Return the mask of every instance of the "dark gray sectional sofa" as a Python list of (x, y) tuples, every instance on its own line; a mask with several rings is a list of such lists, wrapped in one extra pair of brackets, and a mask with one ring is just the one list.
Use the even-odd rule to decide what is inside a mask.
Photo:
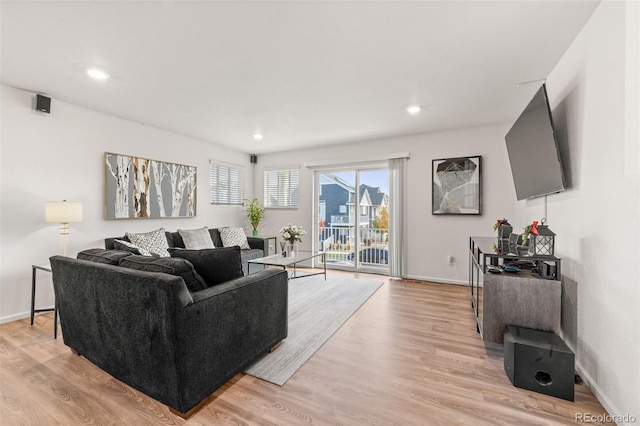
[[(207, 263), (208, 270), (201, 276), (185, 258), (161, 258), (137, 255), (119, 250), (92, 249), (79, 253), (78, 259), (56, 256), (50, 258), (57, 306), (65, 344), (114, 377), (170, 407), (173, 413), (187, 417), (197, 410), (215, 390), (287, 336), (288, 281), (286, 271), (269, 269), (242, 277), (239, 246), (195, 253), (200, 257), (193, 260), (202, 261), (208, 253), (223, 257)], [(204, 282), (203, 276), (217, 278), (217, 283)]]

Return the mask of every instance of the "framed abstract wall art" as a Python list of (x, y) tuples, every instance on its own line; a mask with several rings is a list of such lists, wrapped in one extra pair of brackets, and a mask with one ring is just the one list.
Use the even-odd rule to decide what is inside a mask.
[(472, 156), (470, 157), (463, 157), (432, 160), (432, 215), (481, 215), (481, 156)]
[(104, 219), (162, 218), (181, 217), (196, 217), (196, 197), (197, 175), (195, 166), (191, 166), (105, 152), (104, 157), (105, 185), (104, 208)]

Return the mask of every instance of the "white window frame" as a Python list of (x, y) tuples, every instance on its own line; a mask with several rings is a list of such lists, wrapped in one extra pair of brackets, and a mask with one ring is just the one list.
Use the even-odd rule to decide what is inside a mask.
[(298, 167), (284, 167), (275, 169), (265, 169), (263, 173), (263, 204), (266, 209), (297, 209), (299, 201), (299, 181), (300, 175)]
[(245, 198), (244, 196), (246, 176), (246, 170), (244, 166), (212, 160), (210, 160), (210, 205), (242, 206)]

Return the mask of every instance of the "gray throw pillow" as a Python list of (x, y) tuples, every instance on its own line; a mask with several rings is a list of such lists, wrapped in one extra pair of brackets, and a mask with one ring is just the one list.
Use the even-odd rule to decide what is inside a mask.
[(207, 288), (205, 281), (197, 272), (189, 261), (179, 258), (170, 258), (154, 257), (134, 255), (130, 255), (119, 262), (119, 266), (127, 268), (150, 272), (159, 272), (182, 277), (187, 287), (192, 293)]
[(188, 260), (202, 277), (209, 287), (218, 284), (243, 276), (241, 257), (241, 252), (238, 246), (233, 247), (195, 250), (184, 249), (171, 251), (172, 258), (182, 258)]
[(206, 226), (198, 229), (186, 230), (178, 229), (178, 233), (179, 233), (182, 239), (186, 249), (200, 249), (215, 248), (213, 241), (209, 232), (209, 230)]

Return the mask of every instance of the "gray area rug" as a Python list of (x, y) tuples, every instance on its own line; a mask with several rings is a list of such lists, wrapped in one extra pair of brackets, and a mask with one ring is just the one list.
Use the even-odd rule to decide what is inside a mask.
[(278, 385), (283, 385), (359, 308), (383, 283), (349, 278), (328, 278), (325, 282), (322, 275), (313, 277), (294, 279), (289, 282), (288, 319), (288, 336), (274, 352), (266, 354), (246, 369), (245, 373)]

